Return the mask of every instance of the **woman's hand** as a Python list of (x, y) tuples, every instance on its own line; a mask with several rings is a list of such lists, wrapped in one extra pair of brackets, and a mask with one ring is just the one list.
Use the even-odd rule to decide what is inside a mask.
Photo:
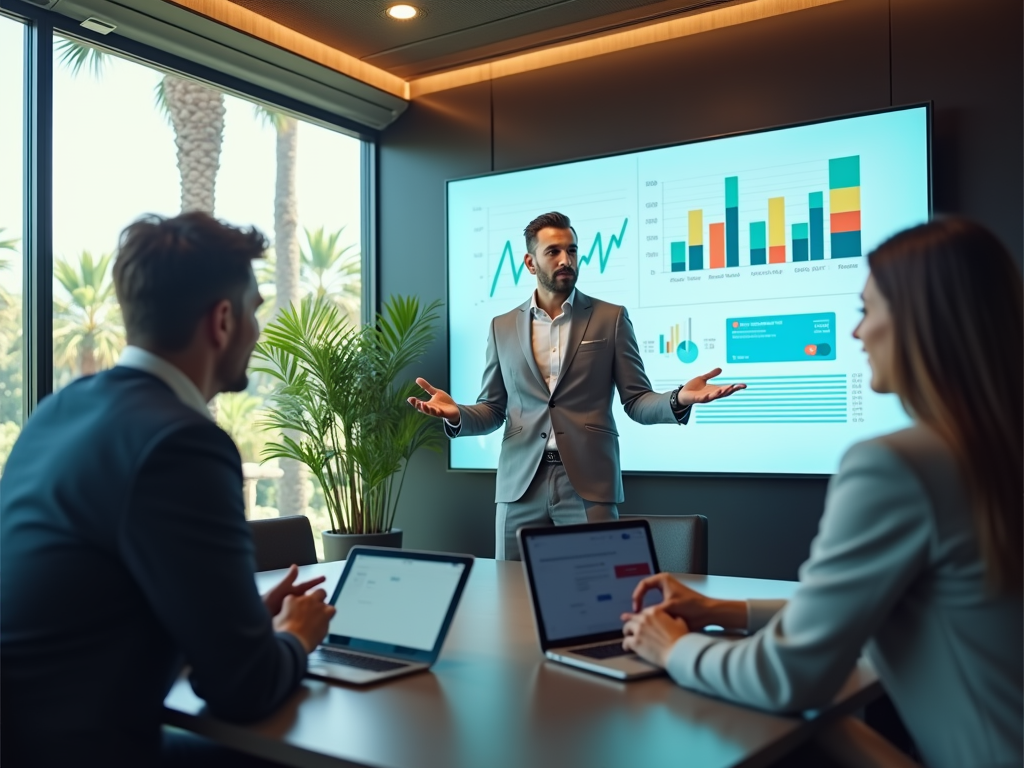
[(625, 614), (623, 649), (634, 652), (646, 660), (663, 668), (667, 666), (668, 658), (675, 643), (689, 632), (688, 624), (681, 618), (674, 617), (661, 607), (655, 606), (634, 614)]
[(635, 589), (633, 595), (633, 614), (622, 614), (622, 620), (627, 621), (629, 616), (639, 613), (642, 609), (644, 596), (652, 590), (659, 590), (662, 594), (662, 601), (655, 607), (664, 611), (670, 616), (683, 619), (690, 630), (699, 630), (710, 625), (721, 626), (727, 629), (745, 629), (747, 624), (746, 607), (745, 601), (720, 600), (707, 597), (684, 585), (667, 573), (661, 573), (642, 580)]

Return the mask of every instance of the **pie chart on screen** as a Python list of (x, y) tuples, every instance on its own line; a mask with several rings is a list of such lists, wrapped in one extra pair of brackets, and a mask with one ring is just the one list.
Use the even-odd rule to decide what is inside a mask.
[(693, 340), (692, 317), (687, 319), (685, 340), (678, 342), (676, 349), (676, 354), (679, 360), (685, 364), (690, 364), (696, 361), (698, 354), (698, 349), (697, 345)]
[(676, 350), (677, 357), (682, 363), (689, 364), (695, 362), (698, 356), (698, 351), (696, 343), (688, 339), (680, 342)]

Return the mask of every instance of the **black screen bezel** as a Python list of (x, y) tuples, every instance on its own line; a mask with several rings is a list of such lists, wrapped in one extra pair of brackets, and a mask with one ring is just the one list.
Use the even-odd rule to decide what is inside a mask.
[(553, 647), (568, 647), (613, 640), (622, 637), (622, 631), (618, 630), (549, 640), (543, 618), (537, 591), (528, 540), (584, 532), (596, 532), (606, 530), (623, 530), (643, 528), (653, 568), (653, 576), (661, 571), (658, 561), (649, 524), (645, 518), (634, 519), (551, 527), (524, 527), (519, 529), (517, 533), (525, 576), (528, 584), (534, 619), (541, 645), (542, 650), (546, 652)]
[(465, 588), (474, 560), (473, 556), (368, 546), (356, 546), (351, 549), (343, 571), (330, 600), (331, 605), (335, 604), (356, 560), (363, 555), (368, 556), (459, 564), (465, 565), (453, 595), (444, 619), (432, 649), (424, 650), (365, 640), (329, 633), (324, 641), (324, 645), (415, 663), (433, 664), (439, 655)]

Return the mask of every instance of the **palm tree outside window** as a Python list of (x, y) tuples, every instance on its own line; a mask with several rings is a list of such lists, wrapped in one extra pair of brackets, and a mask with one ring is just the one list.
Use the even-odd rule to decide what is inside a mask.
[[(162, 71), (74, 39), (57, 37), (54, 49), (54, 388), (114, 364), (124, 344), (123, 328), (110, 281), (111, 258), (119, 231), (142, 213), (173, 215), (183, 210), (204, 210), (235, 224), (256, 224), (274, 243), (256, 273), (266, 300), (264, 320), (310, 293), (327, 296), (358, 324), (361, 292), (360, 227), (360, 141), (172, 72)], [(217, 398), (217, 418), (238, 444), (247, 473), (268, 477), (285, 473), (280, 479), (257, 479), (251, 514), (258, 517), (297, 512), (315, 516), (323, 506), (322, 494), (302, 471), (290, 472), (285, 465), (259, 469), (259, 448), (268, 437), (254, 428), (271, 384), (254, 375), (247, 392)], [(313, 522), (314, 531), (330, 527)]]

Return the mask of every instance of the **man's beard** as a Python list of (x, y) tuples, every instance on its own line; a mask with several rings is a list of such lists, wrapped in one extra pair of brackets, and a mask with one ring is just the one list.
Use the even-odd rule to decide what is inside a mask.
[(540, 285), (548, 291), (554, 293), (571, 292), (575, 286), (577, 275), (575, 271), (571, 270), (560, 270), (560, 272), (569, 272), (569, 279), (567, 285), (559, 285), (554, 274), (550, 276), (538, 270), (537, 274)]
[(242, 392), (247, 388), (249, 379), (247, 370), (250, 355), (246, 355), (242, 360), (232, 359), (222, 360), (218, 372), (218, 377), (223, 383), (221, 392)]
[(226, 385), (224, 392), (241, 392), (246, 390), (249, 379), (246, 371), (243, 371), (240, 375)]

